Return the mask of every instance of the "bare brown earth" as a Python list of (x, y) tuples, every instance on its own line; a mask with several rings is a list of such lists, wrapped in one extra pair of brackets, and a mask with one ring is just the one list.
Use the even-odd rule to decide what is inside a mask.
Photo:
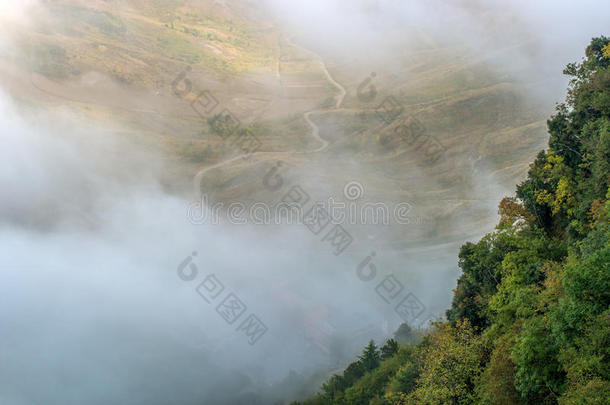
[[(21, 102), (49, 109), (67, 108), (148, 148), (160, 151), (169, 157), (171, 170), (165, 179), (168, 189), (193, 197), (193, 178), (196, 190), (223, 201), (238, 200), (276, 202), (287, 189), (273, 193), (262, 186), (262, 177), (278, 161), (284, 162), (286, 184), (303, 184), (316, 200), (343, 199), (343, 186), (355, 180), (366, 190), (360, 202), (383, 202), (391, 206), (405, 201), (413, 206), (411, 224), (381, 228), (364, 225), (349, 226), (363, 243), (373, 238), (394, 249), (457, 243), (489, 229), (499, 197), (497, 190), (511, 189), (525, 174), (529, 162), (545, 140), (544, 111), (528, 102), (521, 87), (486, 65), (485, 58), (463, 62), (454, 51), (440, 54), (423, 48), (404, 69), (410, 79), (380, 78), (382, 90), (375, 100), (364, 104), (356, 95), (358, 86), (365, 76), (339, 64), (334, 64), (280, 31), (248, 2), (226, 1), (181, 2), (125, 1), (118, 2), (66, 0), (43, 4), (28, 27), (11, 27), (16, 47), (4, 52), (0, 60), (1, 85)], [(189, 106), (201, 90), (206, 90), (245, 127), (256, 127), (261, 148), (244, 160), (242, 151), (213, 132), (206, 121)], [(445, 151), (440, 159), (430, 162), (421, 144), (405, 142), (397, 133), (400, 122), (415, 118), (424, 126), (426, 135), (439, 143)], [(400, 119), (385, 125), (376, 115), (379, 104), (391, 94), (404, 110)], [(193, 91), (178, 97), (172, 83), (188, 66)]]

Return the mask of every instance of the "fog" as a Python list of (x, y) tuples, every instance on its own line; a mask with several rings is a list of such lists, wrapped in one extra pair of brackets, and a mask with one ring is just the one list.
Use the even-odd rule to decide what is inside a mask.
[[(417, 329), (440, 317), (449, 304), (458, 273), (457, 254), (461, 241), (383, 251), (362, 233), (354, 234), (355, 243), (341, 255), (334, 255), (331, 247), (301, 224), (276, 226), (194, 223), (188, 214), (193, 202), (190, 190), (175, 192), (165, 182), (170, 163), (161, 152), (143, 151), (141, 145), (118, 136), (115, 129), (94, 124), (66, 107), (49, 111), (2, 91), (0, 103), (0, 403), (11, 405), (50, 404), (225, 404), (274, 403), (311, 393), (330, 370), (342, 369), (369, 339), (384, 340), (405, 320)], [(351, 64), (354, 85), (375, 70), (384, 84), (383, 74), (409, 80), (400, 73), (423, 37), (437, 47), (460, 46), (472, 63), (487, 54), (486, 63), (503, 67), (548, 107), (565, 92), (561, 66), (579, 59), (585, 44), (609, 25), (610, 5), (602, 1), (568, 2), (433, 2), (306, 0), (259, 2), (294, 40), (331, 58), (339, 67)], [(391, 274), (403, 284), (402, 296), (413, 292), (423, 307), (414, 317), (402, 318), (375, 290)], [(321, 185), (310, 179), (329, 169), (323, 159), (305, 164), (291, 179), (320, 200), (344, 193), (341, 184)], [(511, 192), (486, 173), (477, 173), (472, 192), (475, 196), (501, 198)], [(0, 5), (0, 21), (27, 23), (27, 6), (36, 6), (34, 2)], [(232, 293), (245, 307), (237, 319), (227, 322), (216, 308)], [(349, 178), (361, 180), (370, 169), (355, 160), (346, 163)], [(252, 315), (265, 326), (251, 337), (244, 329)], [(488, 228), (480, 229), (480, 235), (493, 230), (496, 200), (488, 205)], [(377, 276), (367, 281), (359, 272), (373, 264)], [(208, 302), (197, 288), (214, 288)], [(467, 219), (456, 218), (450, 226), (466, 226)], [(367, 191), (376, 187), (363, 182)]]
[(593, 37), (602, 35), (608, 27), (610, 6), (607, 2), (596, 0), (575, 1), (479, 0), (411, 0), (407, 1), (391, 0), (322, 0), (300, 1), (264, 0), (281, 25), (300, 41), (330, 57), (339, 64), (349, 64), (355, 69), (361, 69), (361, 81), (371, 71), (401, 74), (401, 80), (408, 83), (409, 75), (404, 72), (404, 67), (418, 57), (418, 52), (427, 49), (434, 49), (440, 54), (452, 49), (462, 53), (462, 61), (467, 65), (483, 62), (500, 67), (521, 81), (532, 85), (529, 96), (542, 97), (548, 104), (548, 97), (553, 100), (551, 105), (563, 97), (566, 82), (561, 72), (565, 64), (581, 60), (584, 45)]
[[(50, 114), (26, 108), (19, 109), (3, 95), (1, 101), (2, 138), (0, 184), (3, 196), (0, 211), (0, 277), (2, 358), (0, 400), (12, 404), (49, 403), (235, 403), (253, 401), (243, 393), (255, 392), (284, 379), (292, 369), (304, 375), (344, 364), (368, 338), (389, 336), (402, 320), (376, 295), (373, 284), (360, 281), (355, 270), (369, 251), (351, 258), (337, 257), (306, 230), (295, 226), (271, 227), (212, 224), (194, 225), (187, 217), (188, 200), (166, 194), (157, 179), (164, 167), (163, 157), (148, 154), (101, 128), (94, 128), (68, 112)], [(240, 320), (230, 326), (215, 310), (221, 298), (233, 291), (248, 308)], [(226, 289), (216, 302), (207, 303), (196, 291), (197, 286), (213, 273)], [(259, 318), (269, 330), (252, 345), (244, 331), (235, 330), (250, 312)], [(196, 277), (191, 281), (181, 280), (179, 266), (195, 250)], [(375, 260), (381, 275), (395, 271), (381, 258)], [(296, 386), (281, 385), (287, 394)]]

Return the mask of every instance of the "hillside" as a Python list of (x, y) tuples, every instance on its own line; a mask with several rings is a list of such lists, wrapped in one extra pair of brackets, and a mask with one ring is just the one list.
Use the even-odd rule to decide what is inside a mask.
[(379, 348), (371, 341), (360, 357), (343, 371), (330, 377), (317, 394), (301, 404), (607, 404), (610, 400), (610, 184), (610, 41), (606, 36), (593, 39), (587, 48), (583, 62), (568, 65), (564, 71), (571, 79), (567, 100), (548, 121), (549, 145), (530, 166), (527, 179), (518, 185), (515, 197), (504, 198), (499, 206), (500, 221), (495, 230), (475, 243), (468, 242), (459, 250), (459, 265), (462, 270), (446, 320), (438, 320), (424, 337), (417, 336), (405, 323), (393, 338)]
[[(168, 188), (184, 191), (193, 175), (207, 193), (226, 203), (240, 199), (273, 203), (276, 197), (260, 189), (258, 180), (276, 161), (283, 161), (296, 179), (306, 175), (324, 200), (329, 194), (339, 197), (344, 185), (355, 178), (367, 191), (364, 203), (379, 201), (408, 202), (412, 207), (412, 227), (392, 226), (378, 238), (382, 247), (392, 250), (418, 245), (461, 243), (466, 237), (478, 235), (492, 220), (497, 199), (478, 183), (487, 183), (496, 188), (506, 188), (524, 176), (533, 151), (544, 141), (544, 107), (525, 98), (527, 87), (491, 63), (493, 55), (482, 56), (458, 47), (446, 48), (414, 33), (418, 51), (405, 57), (402, 77), (377, 75), (378, 96), (365, 102), (358, 96), (367, 74), (340, 61), (329, 61), (279, 29), (272, 19), (250, 1), (177, 1), (159, 2), (132, 0), (90, 1), (63, 0), (41, 3), (32, 14), (29, 25), (10, 27), (16, 46), (4, 52), (1, 67), (5, 87), (24, 103), (54, 108), (67, 107), (140, 143), (144, 148), (164, 151), (175, 164), (174, 173), (168, 173)], [(230, 160), (240, 154), (239, 149), (223, 141), (206, 122), (214, 114), (200, 115), (189, 106), (206, 89), (218, 105), (214, 115), (229, 111), (244, 126), (255, 130), (260, 145), (247, 162)], [(389, 126), (378, 118), (378, 109), (391, 96), (403, 114)], [(416, 142), (405, 142), (399, 128), (405, 120), (416, 119), (426, 136)], [(422, 151), (426, 142), (445, 153), (432, 163)], [(354, 232), (365, 236), (378, 231), (369, 227), (355, 227)], [(193, 89), (185, 94), (180, 90), (187, 79)], [(217, 185), (232, 184), (226, 191)]]
[[(0, 6), (0, 79), (4, 170), (0, 182), (6, 196), (0, 203), (4, 248), (0, 250), (0, 273), (12, 307), (29, 310), (27, 289), (40, 310), (46, 332), (53, 339), (48, 373), (26, 354), (38, 352), (47, 335), (20, 328), (10, 332), (10, 343), (29, 338), (9, 355), (20, 372), (8, 371), (4, 389), (24, 402), (69, 396), (78, 404), (93, 396), (103, 402), (163, 403), (174, 395), (199, 403), (253, 404), (308, 397), (334, 372), (339, 374), (369, 340), (384, 341), (400, 324), (410, 323), (402, 342), (420, 339), (425, 327), (451, 305), (451, 290), (461, 273), (454, 257), (464, 242), (478, 239), (495, 226), (501, 197), (527, 178), (529, 164), (548, 140), (545, 122), (557, 98), (545, 96), (550, 84), (560, 80), (561, 65), (546, 63), (552, 54), (573, 55), (570, 46), (532, 25), (528, 11), (478, 0), (451, 1), (335, 0), (25, 0)], [(256, 347), (204, 301), (175, 273), (190, 257), (204, 274), (219, 274), (266, 324), (270, 330)], [(454, 324), (471, 307), (480, 308), (491, 293), (465, 284), (466, 302), (455, 301)], [(297, 216), (278, 217), (283, 203), (301, 189), (307, 204)], [(378, 373), (392, 373), (422, 351), (405, 348)], [(38, 276), (56, 273), (57, 287), (38, 299)], [(326, 223), (315, 223), (314, 204), (338, 208)], [(63, 309), (64, 298), (88, 314), (63, 331), (74, 312)], [(66, 383), (62, 392), (55, 390), (56, 381), (79, 381), (90, 376), (84, 369), (100, 371), (91, 385)], [(573, 204), (571, 195), (562, 190), (559, 197), (535, 196), (546, 204)], [(23, 376), (44, 376), (47, 383), (32, 391)], [(15, 323), (35, 318), (15, 310), (1, 313)], [(396, 307), (410, 297), (418, 306), (402, 313)], [(391, 297), (379, 293), (389, 280), (397, 283)], [(92, 325), (100, 320), (112, 324), (102, 331)], [(510, 201), (504, 201), (505, 209), (522, 210)], [(479, 329), (491, 322), (472, 318)], [(383, 375), (367, 374), (365, 385)], [(106, 356), (117, 345), (122, 355)], [(360, 377), (357, 363), (349, 380)], [(385, 349), (387, 357), (397, 348), (392, 344)], [(345, 239), (329, 232), (343, 229)], [(567, 224), (552, 224), (552, 233)]]

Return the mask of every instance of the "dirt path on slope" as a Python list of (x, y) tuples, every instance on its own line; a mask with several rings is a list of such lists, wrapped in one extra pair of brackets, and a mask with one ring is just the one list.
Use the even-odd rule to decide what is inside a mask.
[[(326, 64), (322, 58), (314, 52), (293, 43), (291, 39), (287, 39), (289, 44), (315, 56), (319, 61), (325, 76), (329, 82), (339, 90), (339, 94), (335, 96), (336, 100), (334, 109), (318, 109), (307, 111), (302, 115), (307, 124), (311, 127), (311, 131), (310, 135), (320, 143), (319, 147), (313, 150), (300, 152), (258, 152), (242, 154), (217, 163), (213, 165), (201, 168), (194, 177), (194, 186), (197, 196), (201, 196), (200, 184), (203, 177), (208, 171), (231, 164), (240, 159), (247, 157), (284, 154), (296, 154), (315, 153), (322, 152), (328, 148), (329, 142), (320, 136), (320, 130), (317, 124), (311, 120), (311, 115), (316, 114), (325, 114), (331, 112), (336, 112), (341, 111), (341, 106), (346, 95), (346, 89), (334, 79), (328, 70)], [(279, 65), (281, 62), (281, 55), (278, 59), (278, 72), (281, 81), (281, 69)]]

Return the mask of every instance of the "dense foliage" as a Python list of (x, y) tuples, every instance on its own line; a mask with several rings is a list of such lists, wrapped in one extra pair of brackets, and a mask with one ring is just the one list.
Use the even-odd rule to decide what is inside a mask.
[(463, 245), (459, 254), (459, 265), (462, 271), (446, 321), (435, 323), (433, 330), (418, 343), (400, 337), (410, 329), (402, 326), (396, 341), (390, 340), (379, 350), (372, 341), (356, 362), (349, 365), (342, 375), (333, 375), (316, 395), (306, 400), (306, 404), (610, 404), (610, 61), (610, 39), (602, 37), (592, 39), (582, 63), (568, 65), (564, 72), (572, 78), (566, 103), (558, 106), (555, 115), (548, 119), (549, 149), (540, 153), (531, 165), (527, 179), (517, 187), (516, 197), (503, 199), (499, 207), (500, 221), (496, 229), (478, 242)]

